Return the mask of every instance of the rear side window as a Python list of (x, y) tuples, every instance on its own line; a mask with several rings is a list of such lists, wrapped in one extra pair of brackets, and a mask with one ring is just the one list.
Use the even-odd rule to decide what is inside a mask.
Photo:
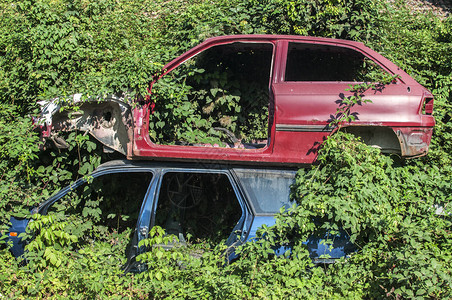
[(158, 200), (155, 218), (155, 224), (165, 229), (166, 232), (178, 236), (180, 242), (184, 242), (188, 241), (196, 243), (211, 242), (215, 244), (226, 240), (231, 234), (236, 226), (239, 222), (242, 215), (242, 209), (229, 179), (226, 174), (212, 173), (169, 172), (164, 174)]
[(233, 169), (239, 178), (243, 188), (244, 188), (248, 198), (251, 202), (253, 209), (256, 214), (274, 214), (279, 212), (281, 207), (289, 208), (293, 203), (290, 199), (290, 186), (293, 184), (296, 173), (295, 171), (256, 170), (250, 171), (251, 170)]
[(327, 45), (296, 43), (289, 43), (285, 76), (285, 81), (308, 81), (339, 82), (343, 81), (348, 82), (365, 82), (374, 81), (381, 74), (386, 72), (376, 63), (359, 52), (349, 48)]

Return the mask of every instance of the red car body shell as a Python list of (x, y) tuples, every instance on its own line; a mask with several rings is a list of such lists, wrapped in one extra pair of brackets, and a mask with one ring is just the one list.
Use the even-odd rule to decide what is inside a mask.
[[(153, 159), (209, 161), (225, 161), (255, 164), (270, 164), (301, 165), (315, 162), (320, 144), (334, 131), (328, 125), (338, 106), (337, 102), (342, 94), (345, 98), (353, 93), (345, 91), (353, 82), (285, 82), (285, 75), (288, 47), (290, 42), (327, 45), (348, 48), (359, 52), (376, 63), (389, 74), (399, 76), (394, 82), (385, 86), (380, 92), (368, 91), (364, 96), (373, 102), (354, 107), (357, 117), (355, 121), (343, 125), (348, 128), (357, 127), (362, 128), (383, 128), (391, 132), (400, 145), (400, 154), (404, 157), (417, 157), (427, 153), (435, 123), (432, 113), (433, 105), (433, 97), (431, 93), (393, 63), (378, 53), (358, 42), (325, 38), (298, 36), (272, 35), (240, 35), (236, 36), (222, 36), (209, 39), (188, 51), (166, 65), (161, 77), (170, 72), (188, 59), (213, 46), (232, 43), (270, 43), (274, 45), (270, 83), (269, 126), (269, 141), (266, 147), (259, 149), (240, 149), (154, 144), (149, 138), (149, 125), (152, 103), (148, 102), (132, 110), (133, 122), (133, 135), (127, 149), (128, 159)], [(150, 86), (151, 94), (153, 82)]]

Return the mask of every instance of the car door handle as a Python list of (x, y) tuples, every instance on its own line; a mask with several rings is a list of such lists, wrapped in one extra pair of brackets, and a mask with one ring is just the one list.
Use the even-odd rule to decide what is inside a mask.
[(140, 227), (139, 231), (142, 236), (146, 236), (148, 232), (148, 227), (146, 226), (142, 227)]

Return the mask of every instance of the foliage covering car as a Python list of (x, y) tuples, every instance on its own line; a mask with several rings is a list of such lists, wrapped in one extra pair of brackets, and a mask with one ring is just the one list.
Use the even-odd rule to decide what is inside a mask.
[[(432, 94), (389, 60), (358, 42), (334, 39), (300, 36), (266, 35), (238, 35), (210, 38), (168, 63), (149, 85), (148, 96), (128, 102), (127, 95), (109, 96), (99, 103), (95, 97), (82, 101), (82, 95), (73, 95), (69, 104), (77, 103), (78, 110), (61, 110), (64, 101), (58, 99), (45, 103), (38, 123), (43, 138), (52, 140), (57, 147), (64, 147), (64, 140), (55, 135), (58, 131), (79, 129), (90, 132), (110, 150), (116, 150), (131, 159), (141, 158), (166, 160), (172, 159), (245, 162), (257, 164), (310, 164), (316, 160), (319, 146), (327, 136), (336, 130), (337, 120), (346, 113), (348, 118), (341, 126), (363, 139), (366, 143), (380, 148), (383, 152), (396, 153), (404, 157), (415, 157), (427, 154), (434, 124)], [(357, 91), (349, 87), (364, 82), (375, 82), (374, 88)], [(389, 84), (379, 85), (378, 81), (386, 76), (395, 78)]]
[[(134, 258), (144, 251), (138, 244), (149, 236), (149, 229), (157, 225), (164, 228), (166, 233), (176, 236), (180, 244), (193, 243), (225, 243), (229, 248), (227, 257), (231, 260), (236, 257), (233, 248), (256, 236), (256, 230), (263, 225), (270, 226), (275, 222), (274, 215), (282, 209), (292, 206), (290, 198), (290, 187), (294, 180), (296, 171), (292, 169), (280, 169), (256, 168), (220, 165), (152, 162), (134, 162), (121, 160), (105, 163), (95, 170), (90, 177), (79, 180), (69, 186), (64, 188), (31, 211), (43, 215), (51, 213), (65, 220), (72, 214), (92, 215), (101, 224), (120, 232), (128, 227), (135, 228), (127, 254), (128, 258), (126, 269), (142, 271), (143, 267)], [(344, 232), (328, 236), (313, 236), (305, 243), (314, 262), (328, 263), (355, 251)], [(16, 256), (23, 255), (25, 243), (19, 234), (25, 232), (30, 220), (13, 218), (8, 238), (12, 241), (11, 251)], [(274, 249), (278, 253), (282, 253), (289, 249), (291, 245), (281, 245), (281, 249)]]

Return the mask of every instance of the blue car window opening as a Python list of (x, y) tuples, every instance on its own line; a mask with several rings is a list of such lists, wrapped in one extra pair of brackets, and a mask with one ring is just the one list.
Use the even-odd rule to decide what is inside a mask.
[(77, 213), (86, 216), (91, 213), (88, 211), (98, 210), (98, 216), (94, 215), (96, 222), (104, 224), (113, 229), (122, 231), (128, 228), (135, 228), (137, 223), (140, 209), (145, 198), (148, 192), (149, 185), (153, 177), (153, 173), (148, 171), (139, 171), (135, 169), (130, 170), (97, 174), (87, 181), (83, 180), (72, 186), (68, 189), (56, 199), (47, 205), (43, 206), (40, 212), (45, 214), (51, 211), (56, 212), (61, 211), (66, 215), (73, 213)]
[(111, 169), (94, 172), (88, 176), (88, 182), (86, 178), (80, 178), (70, 185), (62, 189), (52, 196), (47, 200), (40, 204), (33, 212), (37, 212), (41, 214), (47, 214), (47, 209), (51, 206), (57, 201), (63, 197), (67, 194), (77, 189), (81, 186), (97, 177), (104, 176), (109, 174), (124, 173), (151, 173), (150, 177), (153, 177), (153, 170), (146, 168), (138, 168), (134, 167), (132, 168), (125, 168)]
[(257, 215), (273, 215), (279, 212), (282, 207), (289, 208), (295, 203), (290, 198), (290, 186), (294, 183), (296, 172), (294, 171), (254, 170), (240, 169), (233, 169), (239, 179), (240, 183), (252, 205), (253, 212)]
[[(189, 169), (168, 169), (163, 171), (155, 199), (152, 225), (158, 225), (166, 229), (168, 233), (179, 235), (179, 239), (185, 239), (188, 232), (194, 239), (199, 238), (230, 239), (234, 231), (242, 228), (246, 213), (246, 208), (230, 175), (227, 171), (221, 170)], [(210, 227), (209, 230), (200, 230), (195, 226), (204, 227)], [(209, 234), (215, 231), (221, 232), (219, 236)], [(172, 214), (173, 219), (169, 218)]]

